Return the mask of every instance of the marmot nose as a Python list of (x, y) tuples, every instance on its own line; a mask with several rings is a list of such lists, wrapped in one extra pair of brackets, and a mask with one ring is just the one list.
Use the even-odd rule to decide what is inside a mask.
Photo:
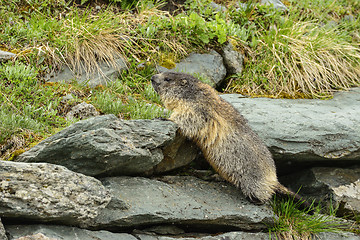
[(154, 83), (159, 83), (160, 77), (159, 79), (159, 74), (156, 74), (151, 77), (151, 81)]

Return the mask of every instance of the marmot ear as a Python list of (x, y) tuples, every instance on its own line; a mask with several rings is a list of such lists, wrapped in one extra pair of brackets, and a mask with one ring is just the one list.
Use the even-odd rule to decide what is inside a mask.
[(181, 82), (182, 87), (183, 86), (187, 84), (187, 80), (186, 79), (182, 79)]

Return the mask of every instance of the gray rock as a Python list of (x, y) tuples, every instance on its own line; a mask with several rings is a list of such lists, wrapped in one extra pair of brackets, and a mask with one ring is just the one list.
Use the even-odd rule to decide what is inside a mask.
[(73, 95), (72, 94), (68, 94), (64, 96), (61, 98), (62, 103), (63, 102), (72, 101), (75, 99)]
[(167, 172), (187, 165), (194, 160), (200, 151), (200, 150), (195, 143), (189, 140), (183, 136), (179, 134), (177, 134), (173, 141), (163, 149), (164, 158), (159, 164), (154, 167), (154, 173), (160, 173)]
[(85, 69), (80, 69), (79, 71), (75, 71), (71, 70), (68, 66), (63, 66), (62, 70), (54, 75), (48, 75), (46, 78), (47, 81), (52, 82), (70, 82), (74, 80), (78, 81), (80, 83), (87, 83), (90, 87), (94, 87), (100, 85), (106, 85), (108, 81), (112, 81), (119, 77), (121, 71), (128, 69), (125, 62), (121, 57), (115, 60), (117, 66), (112, 66), (105, 62), (99, 63), (99, 67), (100, 71), (89, 73), (87, 73)]
[(90, 177), (70, 171), (64, 167), (45, 163), (22, 163), (6, 161), (0, 161), (0, 191), (1, 195), (0, 202), (0, 215), (5, 218), (14, 219), (42, 221), (43, 222), (56, 222), (81, 226), (86, 226), (90, 220), (98, 215), (98, 212), (108, 204), (110, 200), (109, 194), (100, 181)]
[(136, 120), (124, 121), (117, 118), (113, 115), (104, 115), (77, 122), (41, 142), (37, 145), (21, 155), (15, 161), (30, 162), (47, 162), (62, 165), (67, 167), (71, 170), (92, 176), (101, 175), (130, 175), (142, 173), (150, 170), (163, 160), (163, 154), (161, 148), (170, 143), (175, 136), (177, 126), (173, 123), (169, 121), (153, 120)]
[(102, 180), (103, 184), (112, 192), (112, 200), (106, 208), (102, 210), (98, 217), (94, 221), (93, 227), (97, 229), (117, 229), (117, 230), (161, 224), (176, 224), (205, 229), (218, 229), (227, 228), (251, 230), (256, 230), (265, 229), (267, 225), (272, 225), (275, 216), (269, 206), (264, 205), (260, 206), (252, 204), (246, 200), (239, 190), (226, 183), (222, 183), (206, 182), (193, 177), (169, 177), (163, 178), (167, 183), (150, 179), (135, 177), (118, 177), (106, 178)]
[(235, 49), (231, 42), (229, 42), (223, 47), (222, 52), (222, 56), (224, 60), (224, 63), (229, 74), (241, 74), (243, 67), (244, 55)]
[[(224, 65), (222, 57), (216, 51), (212, 50), (209, 54), (202, 54), (194, 53), (190, 54), (187, 58), (178, 63), (174, 69), (171, 69), (171, 71), (187, 73), (196, 76), (194, 77), (199, 77), (203, 80), (210, 85), (215, 87), (220, 85), (224, 79), (226, 75), (226, 69)], [(159, 71), (169, 71), (168, 69), (164, 68), (159, 68)]]
[(343, 19), (345, 21), (352, 22), (356, 20), (354, 16), (352, 15), (345, 15)]
[(192, 237), (177, 237), (157, 236), (141, 234), (135, 236), (137, 236), (139, 240), (178, 240), (176, 239), (183, 240), (195, 240), (193, 239), (200, 240), (268, 240), (269, 238), (269, 234), (267, 233), (260, 233), (240, 232), (229, 232), (227, 233), (210, 236), (211, 235), (205, 236), (196, 236), (196, 238)]
[(4, 60), (6, 60), (16, 56), (16, 54), (10, 52), (2, 51), (0, 49), (0, 62)]
[(279, 99), (257, 98), (246, 98), (236, 94), (222, 95), (222, 98), (233, 104), (235, 108), (241, 112), (248, 121), (253, 130), (259, 134), (273, 154), (274, 158), (280, 162), (291, 164), (297, 162), (319, 161), (360, 160), (360, 122), (359, 118), (360, 114), (360, 88), (354, 88), (348, 92), (337, 92), (332, 100), (303, 99)]
[(287, 7), (283, 4), (281, 0), (261, 0), (261, 4), (271, 5), (276, 9), (283, 10), (287, 10)]
[(41, 233), (38, 233), (36, 234), (23, 236), (16, 239), (17, 240), (59, 240), (56, 238), (50, 238)]
[(93, 105), (89, 104), (85, 102), (83, 102), (73, 107), (66, 115), (66, 119), (68, 120), (76, 118), (81, 119), (85, 119), (91, 117), (97, 116), (100, 114)]
[(360, 240), (360, 236), (357, 235), (353, 233), (347, 232), (322, 232), (317, 234), (315, 239), (320, 240)]
[(14, 240), (24, 236), (38, 234), (42, 234), (49, 238), (63, 240), (116, 240), (136, 240), (135, 236), (125, 233), (114, 233), (102, 230), (100, 231), (93, 231), (72, 227), (56, 225), (6, 225), (6, 230), (9, 235), (9, 240)]
[(0, 240), (8, 240), (7, 236), (6, 235), (4, 227), (2, 223), (1, 218), (0, 219)]
[(210, 4), (208, 6), (214, 10), (216, 12), (224, 12), (228, 9), (226, 7), (221, 5), (214, 2), (210, 2)]
[(282, 178), (282, 181), (295, 190), (301, 188), (299, 193), (304, 196), (308, 196), (323, 202), (332, 203), (335, 208), (339, 207), (337, 214), (341, 216), (345, 215), (348, 216), (360, 214), (360, 168), (344, 169), (338, 168), (316, 167)]

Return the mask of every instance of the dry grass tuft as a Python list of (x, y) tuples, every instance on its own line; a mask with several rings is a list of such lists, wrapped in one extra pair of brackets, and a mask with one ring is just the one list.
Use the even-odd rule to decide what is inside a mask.
[(64, 46), (60, 49), (47, 46), (43, 46), (43, 51), (50, 55), (56, 71), (63, 63), (74, 71), (79, 73), (83, 68), (87, 74), (95, 72), (102, 74), (99, 63), (105, 62), (116, 69), (118, 67), (116, 61), (118, 58), (122, 58), (126, 63), (130, 57), (140, 63), (144, 59), (156, 59), (160, 53), (158, 45), (162, 44), (164, 49), (182, 55), (187, 54), (186, 47), (173, 38), (148, 38), (141, 35), (138, 30), (139, 25), (146, 25), (150, 19), (155, 17), (172, 18), (167, 12), (161, 11), (155, 7), (145, 8), (139, 5), (138, 13), (134, 14), (127, 12), (115, 15), (109, 11), (96, 15), (92, 15), (88, 13), (81, 13), (75, 12), (73, 16), (68, 18), (64, 21), (60, 32), (61, 36), (64, 40)]
[(259, 81), (253, 83), (249, 82), (246, 87), (234, 87), (235, 90), (249, 94), (256, 95), (269, 95), (275, 97), (298, 98), (316, 98), (330, 97), (335, 90), (345, 90), (353, 86), (358, 86), (360, 82), (360, 48), (345, 41), (340, 38), (337, 29), (328, 30), (311, 22), (298, 22), (288, 29), (282, 29), (274, 34), (272, 41), (266, 40), (260, 40), (259, 45), (260, 51), (255, 51), (249, 54), (254, 62), (261, 63), (257, 66), (251, 65), (252, 74), (263, 83), (259, 84)]

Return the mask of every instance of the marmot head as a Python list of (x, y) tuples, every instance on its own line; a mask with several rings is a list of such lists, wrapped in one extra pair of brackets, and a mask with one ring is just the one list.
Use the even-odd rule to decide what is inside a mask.
[(199, 80), (189, 74), (173, 72), (164, 72), (155, 75), (151, 78), (153, 89), (160, 95), (163, 100), (167, 98), (176, 99), (187, 99), (194, 98), (199, 91)]

